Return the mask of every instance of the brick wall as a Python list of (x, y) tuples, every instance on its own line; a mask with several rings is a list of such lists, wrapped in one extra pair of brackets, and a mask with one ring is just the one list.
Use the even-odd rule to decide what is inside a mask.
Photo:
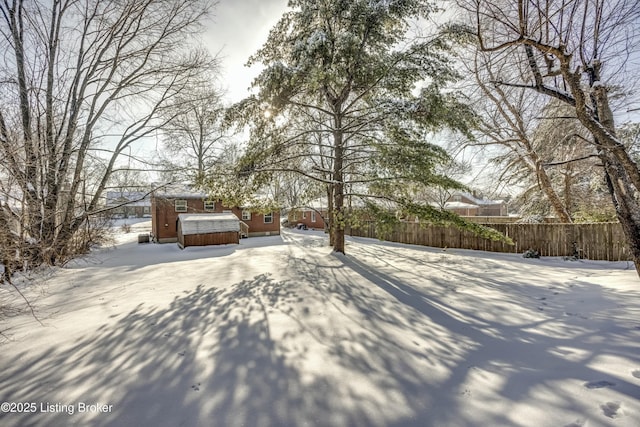
[[(265, 215), (254, 212), (250, 213), (250, 219), (246, 220), (242, 219), (243, 210), (238, 207), (229, 208), (224, 206), (217, 200), (214, 204), (213, 209), (209, 210), (205, 209), (205, 199), (190, 197), (174, 198), (152, 197), (152, 233), (154, 238), (160, 242), (173, 242), (177, 241), (177, 219), (179, 214), (184, 213), (221, 213), (226, 211), (230, 211), (249, 226), (249, 236), (271, 235), (280, 233), (280, 217), (279, 212), (272, 212), (271, 218), (271, 222), (265, 222)], [(175, 208), (176, 204), (176, 200), (186, 200), (186, 211), (176, 212)]]
[(288, 221), (290, 226), (297, 226), (297, 224), (303, 224), (307, 226), (307, 228), (314, 229), (325, 230), (325, 223), (322, 216), (327, 217), (327, 212), (325, 211), (315, 212), (315, 221), (313, 221), (314, 217), (312, 210), (304, 209), (306, 210), (293, 210), (289, 212), (288, 217)]

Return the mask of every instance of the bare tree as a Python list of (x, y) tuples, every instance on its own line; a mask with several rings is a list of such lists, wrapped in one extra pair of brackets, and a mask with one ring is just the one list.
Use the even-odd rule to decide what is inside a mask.
[(460, 0), (460, 4), (471, 13), (473, 25), (470, 30), (476, 38), (478, 49), (490, 56), (493, 64), (503, 69), (510, 67), (528, 71), (524, 73), (497, 75), (494, 82), (497, 86), (524, 88), (564, 102), (571, 107), (577, 118), (590, 134), (589, 142), (602, 163), (607, 186), (618, 218), (628, 240), (631, 255), (640, 275), (640, 203), (638, 199), (640, 188), (640, 170), (625, 146), (616, 135), (613, 108), (609, 94), (613, 86), (626, 83), (619, 78), (627, 76), (628, 58), (640, 42), (639, 34), (640, 4), (631, 0), (571, 0), (560, 2), (537, 0), (511, 2), (476, 0), (470, 1)]
[(550, 179), (553, 187), (561, 199), (564, 206), (572, 221), (615, 220), (615, 213), (612, 205), (608, 202), (609, 198), (603, 176), (602, 165), (590, 140), (590, 135), (573, 114), (572, 107), (556, 99), (552, 99), (543, 108), (532, 137), (533, 144), (543, 161), (542, 165)]
[(618, 135), (624, 145), (629, 152), (631, 156), (636, 162), (640, 161), (640, 123), (629, 122), (622, 125), (618, 130)]
[[(443, 210), (446, 204), (450, 199), (454, 192), (467, 189), (460, 187), (454, 187), (439, 185), (435, 185), (431, 187), (425, 188), (416, 187), (414, 191), (416, 199), (428, 202)], [(456, 160), (452, 158), (447, 162), (436, 166), (436, 171), (440, 174), (455, 180), (459, 181), (468, 176), (472, 169), (470, 163)]]
[[(168, 120), (162, 113), (169, 102), (213, 60), (202, 50), (185, 48), (209, 10), (210, 2), (183, 0), (64, 0), (42, 1), (7, 0), (0, 4), (0, 47), (5, 53), (0, 61), (0, 152), (3, 159), (1, 173), (16, 177), (16, 185), (8, 190), (20, 215), (20, 235), (33, 243), (34, 262), (56, 263), (70, 255), (69, 246), (74, 235), (98, 208), (100, 198), (119, 157), (128, 147), (142, 140), (163, 126)], [(87, 159), (99, 156), (105, 159), (104, 173), (94, 182), (86, 182)]]
[(166, 113), (169, 118), (167, 125), (162, 129), (164, 150), (161, 154), (164, 163), (172, 173), (174, 180), (196, 183), (202, 181), (206, 175), (210, 174), (215, 165), (224, 162), (226, 151), (231, 143), (232, 134), (229, 128), (224, 126), (223, 122), (225, 109), (222, 103), (222, 92), (211, 85), (212, 77), (201, 84), (189, 86), (172, 102)]
[[(523, 180), (530, 181), (529, 177), (534, 176), (534, 186), (540, 189), (550, 203), (557, 216), (564, 222), (571, 222), (570, 215), (552, 184), (551, 179), (543, 165), (543, 160), (533, 141), (533, 134), (536, 124), (536, 116), (541, 113), (542, 108), (536, 105), (540, 101), (539, 97), (528, 95), (524, 89), (496, 86), (496, 71), (490, 57), (477, 52), (469, 70), (475, 75), (476, 98), (475, 107), (480, 116), (478, 128), (479, 138), (471, 145), (497, 147), (496, 154), (492, 156), (493, 162), (500, 166), (499, 180), (522, 184)], [(500, 69), (500, 74), (504, 74), (504, 70)]]
[(479, 115), (477, 138), (465, 145), (483, 149), (496, 170), (496, 179), (503, 184), (523, 189), (519, 198), (523, 205), (522, 212), (526, 214), (554, 214), (562, 222), (569, 223), (574, 221), (574, 214), (588, 210), (590, 201), (600, 195), (594, 186), (590, 185), (594, 180), (594, 173), (600, 176), (595, 151), (587, 139), (589, 135), (577, 119), (571, 107), (555, 99), (550, 100), (543, 95), (534, 93), (527, 89), (496, 84), (497, 75), (510, 75), (519, 70), (494, 69), (490, 56), (477, 51), (474, 60), (470, 61), (469, 69), (475, 80), (470, 96), (475, 99), (474, 106)]

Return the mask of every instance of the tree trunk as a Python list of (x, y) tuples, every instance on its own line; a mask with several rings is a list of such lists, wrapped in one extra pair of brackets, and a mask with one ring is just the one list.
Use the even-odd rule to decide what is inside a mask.
[(639, 171), (637, 166), (631, 159), (628, 152), (620, 149), (620, 144), (615, 139), (615, 131), (613, 114), (609, 106), (608, 98), (605, 88), (594, 83), (600, 81), (600, 63), (594, 60), (594, 66), (589, 71), (590, 84), (593, 90), (591, 96), (593, 108), (591, 112), (587, 110), (587, 99), (581, 87), (580, 75), (569, 73), (568, 67), (564, 67), (564, 72), (576, 99), (576, 110), (578, 119), (594, 135), (594, 142), (604, 166), (606, 182), (616, 211), (616, 215), (626, 236), (629, 250), (637, 272), (640, 277), (640, 205), (635, 195), (640, 189)]
[(344, 155), (342, 123), (340, 115), (336, 114), (333, 133), (334, 141), (334, 152), (335, 156), (333, 174), (333, 193), (334, 204), (331, 217), (331, 226), (333, 241), (333, 251), (345, 254), (345, 234), (344, 211), (344, 181), (343, 170)]
[(11, 231), (10, 222), (7, 218), (3, 207), (0, 205), (0, 241), (2, 242), (2, 246), (0, 246), (0, 261), (4, 269), (0, 277), (0, 283), (6, 282), (11, 283), (12, 267), (12, 250), (15, 246), (15, 242), (11, 235)]
[(568, 212), (568, 206), (565, 206), (557, 193), (554, 189), (548, 175), (542, 166), (540, 160), (535, 155), (536, 165), (536, 173), (538, 180), (538, 184), (547, 197), (551, 204), (554, 211), (562, 223), (572, 223), (572, 220)]
[(637, 273), (640, 277), (640, 205), (634, 196), (633, 189), (629, 183), (624, 177), (624, 168), (620, 165), (616, 163), (615, 156), (609, 156), (609, 157), (602, 155), (605, 166), (605, 177), (615, 208), (617, 217), (625, 234), (631, 257), (634, 262)]
[(333, 185), (329, 184), (327, 187), (327, 202), (328, 200), (327, 209), (327, 223), (325, 224), (325, 228), (329, 233), (329, 245), (333, 247), (334, 243), (334, 235), (332, 226), (333, 222), (333, 209), (334, 205), (333, 190)]
[(334, 206), (332, 223), (333, 235), (333, 252), (345, 253), (345, 235), (344, 212), (344, 198), (342, 184), (335, 184), (336, 190), (334, 197)]
[(564, 205), (567, 210), (568, 214), (571, 215), (571, 212), (574, 211), (573, 206), (572, 184), (573, 182), (572, 168), (571, 164), (567, 164), (563, 176), (564, 180)]

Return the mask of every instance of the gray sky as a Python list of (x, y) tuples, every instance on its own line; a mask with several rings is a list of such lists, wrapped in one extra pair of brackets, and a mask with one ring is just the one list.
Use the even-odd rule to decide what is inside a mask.
[(205, 36), (205, 42), (213, 54), (219, 53), (222, 60), (222, 84), (227, 90), (227, 100), (235, 103), (248, 95), (247, 89), (259, 71), (256, 66), (249, 68), (244, 66), (248, 58), (260, 48), (266, 39), (269, 31), (287, 8), (287, 0), (219, 0), (219, 4), (215, 7), (213, 19)]

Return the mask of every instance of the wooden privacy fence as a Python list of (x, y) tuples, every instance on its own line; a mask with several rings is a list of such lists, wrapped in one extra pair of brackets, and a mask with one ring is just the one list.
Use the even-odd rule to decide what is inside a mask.
[(402, 222), (387, 236), (376, 236), (374, 223), (365, 223), (361, 228), (349, 230), (352, 236), (380, 238), (388, 241), (426, 246), (471, 249), (497, 252), (522, 253), (529, 249), (537, 250), (541, 256), (574, 256), (594, 260), (618, 261), (631, 259), (621, 225), (617, 223), (561, 224), (530, 224), (526, 223), (482, 224), (497, 230), (511, 238), (514, 245), (479, 237), (468, 231), (449, 226), (422, 225), (418, 223)]

